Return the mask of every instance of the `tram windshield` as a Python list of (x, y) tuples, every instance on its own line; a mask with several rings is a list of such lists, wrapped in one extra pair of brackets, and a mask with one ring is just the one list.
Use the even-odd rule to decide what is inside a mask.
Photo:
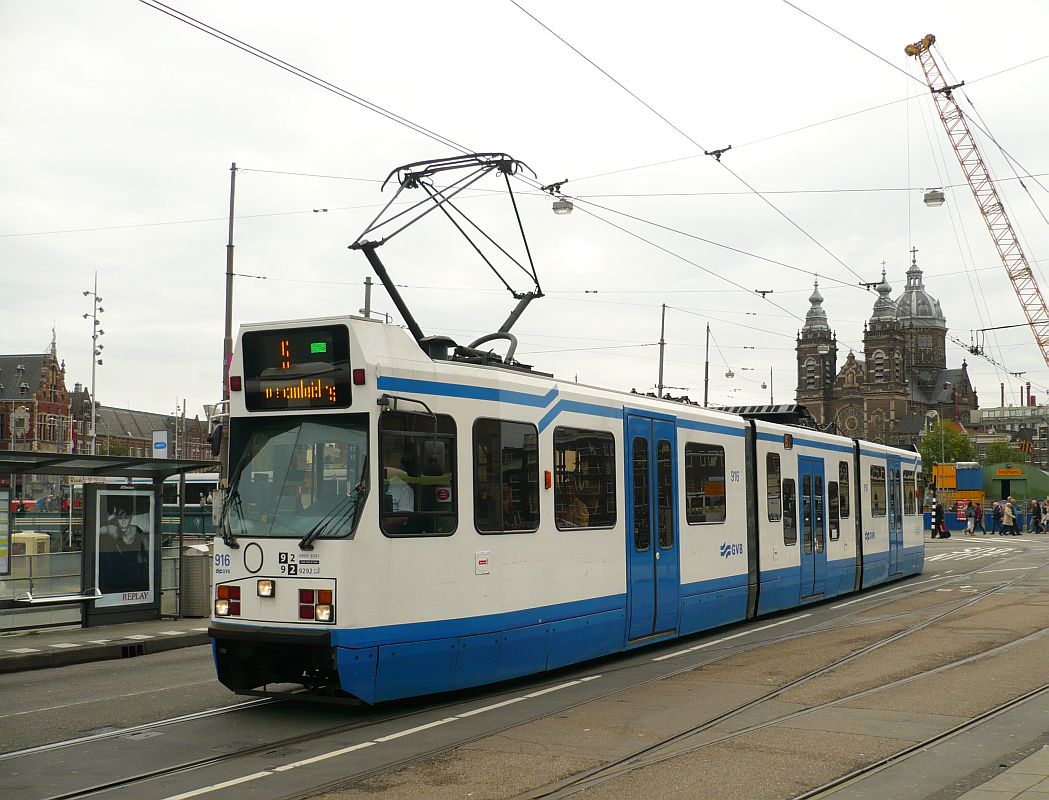
[(366, 493), (367, 419), (296, 416), (255, 422), (230, 479), (230, 488), (225, 517), (229, 532), (236, 536), (285, 537), (336, 537), (350, 534), (360, 516)]

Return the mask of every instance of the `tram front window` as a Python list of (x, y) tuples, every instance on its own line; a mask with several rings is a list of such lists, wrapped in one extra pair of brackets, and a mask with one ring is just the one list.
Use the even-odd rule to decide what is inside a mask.
[(360, 420), (300, 417), (271, 419), (254, 423), (231, 478), (226, 517), (233, 535), (287, 537), (313, 536), (335, 537), (349, 535), (360, 516), (359, 510), (364, 503), (368, 436), (365, 417)]

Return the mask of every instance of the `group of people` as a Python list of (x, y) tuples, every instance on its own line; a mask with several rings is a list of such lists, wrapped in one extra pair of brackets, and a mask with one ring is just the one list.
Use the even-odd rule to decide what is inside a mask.
[[(1032, 498), (1022, 510), (1014, 498), (1010, 496), (994, 502), (991, 512), (991, 531), (985, 529), (983, 505), (979, 502), (969, 503), (964, 512), (966, 523), (966, 532), (971, 535), (978, 531), (985, 535), (1023, 535), (1025, 520), (1027, 533), (1042, 534), (1049, 531), (1049, 497), (1044, 502)], [(946, 526), (946, 507), (934, 499), (931, 506), (932, 518), (931, 538), (947, 538), (951, 535)]]

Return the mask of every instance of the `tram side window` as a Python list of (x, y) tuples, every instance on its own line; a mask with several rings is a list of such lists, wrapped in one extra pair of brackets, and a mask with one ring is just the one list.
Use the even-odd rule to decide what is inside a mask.
[(910, 470), (903, 470), (903, 486), (904, 514), (912, 516), (917, 513), (914, 475), (914, 471)]
[(886, 516), (887, 510), (887, 500), (886, 471), (884, 466), (879, 466), (871, 465), (870, 470), (871, 502), (871, 510), (872, 516), (877, 517)]
[(685, 447), (685, 467), (686, 519), (689, 524), (724, 523), (726, 516), (725, 467), (725, 451), (723, 447), (689, 442)]
[(840, 519), (848, 519), (850, 515), (850, 486), (849, 463), (845, 461), (840, 461), (838, 473), (838, 487), (839, 507)]
[(451, 535), (456, 529), (458, 504), (455, 470), (456, 429), (453, 419), (446, 415), (436, 415), (436, 432), (434, 416), (412, 412), (386, 411), (379, 418), (379, 450), (382, 457), (379, 472), (382, 490), (379, 527), (387, 536), (410, 536)]
[(789, 546), (797, 544), (798, 537), (797, 532), (797, 520), (796, 487), (794, 479), (784, 479), (782, 488), (783, 502), (783, 511), (784, 545)]
[(770, 452), (766, 457), (766, 490), (769, 522), (780, 521), (782, 515), (781, 496), (781, 467), (779, 454)]
[(473, 425), (474, 471), (474, 515), (476, 528), (480, 533), (530, 532), (539, 529), (539, 457), (537, 428), (532, 424), (479, 418)]
[(839, 486), (837, 482), (833, 481), (828, 481), (827, 485), (828, 503), (828, 515), (829, 535), (830, 541), (837, 541), (840, 537), (840, 501)]
[(555, 521), (558, 529), (603, 528), (614, 527), (616, 520), (616, 482), (615, 441), (612, 433), (562, 427), (556, 427), (553, 434), (554, 454), (554, 497)]

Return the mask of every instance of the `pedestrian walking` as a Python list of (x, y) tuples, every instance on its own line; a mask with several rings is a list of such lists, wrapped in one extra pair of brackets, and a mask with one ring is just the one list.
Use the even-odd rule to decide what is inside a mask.
[(1015, 510), (1010, 498), (1003, 501), (1002, 510), (1002, 530), (1000, 535), (1014, 535), (1015, 529)]
[(972, 501), (968, 501), (965, 512), (966, 524), (966, 533), (971, 536), (974, 532), (976, 517), (976, 510)]
[(1001, 500), (998, 500), (994, 502), (992, 509), (992, 533), (998, 535), (1002, 535), (1003, 517), (1003, 504)]
[(975, 526), (974, 531), (978, 530), (985, 536), (988, 534), (984, 524), (983, 513), (983, 508), (981, 502), (975, 502)]

